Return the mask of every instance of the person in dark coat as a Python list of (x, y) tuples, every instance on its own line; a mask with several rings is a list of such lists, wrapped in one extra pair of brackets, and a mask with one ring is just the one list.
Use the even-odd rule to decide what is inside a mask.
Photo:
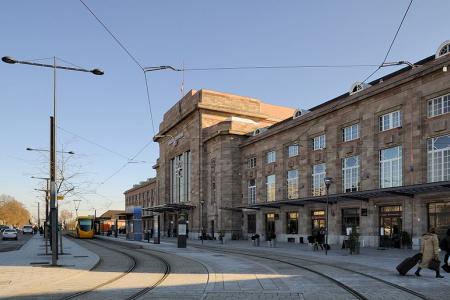
[(321, 250), (324, 250), (325, 233), (325, 231), (323, 227), (321, 227), (317, 235), (317, 240), (319, 247), (320, 245)]
[[(439, 241), (434, 228), (430, 228), (430, 232), (424, 234), (422, 237), (421, 247), (422, 259), (416, 272), (415, 273), (416, 276), (421, 276), (420, 272), (422, 268), (429, 268), (431, 260), (439, 260)], [(440, 275), (440, 271), (439, 266), (436, 270), (436, 278), (444, 278), (444, 276)]]
[(444, 237), (442, 242), (443, 246), (441, 249), (446, 252), (444, 259), (444, 265), (448, 265), (448, 261), (450, 256), (450, 228), (449, 228), (446, 233), (446, 236)]

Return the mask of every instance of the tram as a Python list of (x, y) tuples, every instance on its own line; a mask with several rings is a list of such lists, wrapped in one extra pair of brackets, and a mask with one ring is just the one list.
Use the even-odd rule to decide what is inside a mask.
[(92, 216), (80, 216), (77, 218), (76, 225), (76, 237), (86, 239), (92, 239), (94, 236), (94, 217)]

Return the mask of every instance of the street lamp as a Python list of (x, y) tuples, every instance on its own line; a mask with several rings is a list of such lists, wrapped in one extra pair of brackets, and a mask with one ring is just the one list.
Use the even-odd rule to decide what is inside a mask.
[[(45, 149), (38, 149), (27, 147), (26, 150), (29, 151), (47, 152), (51, 152), (49, 150)], [(74, 155), (75, 153), (72, 151), (57, 151), (55, 152), (61, 153)]]
[(52, 266), (56, 266), (58, 258), (57, 240), (58, 226), (58, 213), (56, 203), (56, 126), (56, 69), (85, 72), (91, 73), (95, 75), (102, 75), (105, 73), (99, 69), (93, 69), (89, 70), (87, 69), (63, 66), (56, 65), (56, 57), (53, 57), (53, 64), (44, 64), (26, 61), (21, 61), (8, 56), (2, 57), (2, 61), (9, 64), (22, 64), (53, 69), (53, 116), (50, 117), (50, 210), (51, 234), (52, 262)]
[(201, 236), (201, 239), (203, 245), (204, 234), (203, 217), (203, 212), (204, 200), (201, 200), (200, 202), (201, 206), (200, 217)]
[(324, 181), (326, 188), (326, 227), (325, 246), (325, 253), (327, 256), (328, 246), (328, 241), (329, 217), (329, 189), (332, 183), (333, 183), (333, 179), (330, 177), (326, 177), (325, 176)]

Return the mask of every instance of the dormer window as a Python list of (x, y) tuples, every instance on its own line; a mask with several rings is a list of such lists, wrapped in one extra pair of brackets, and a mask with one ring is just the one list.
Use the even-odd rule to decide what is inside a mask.
[(366, 83), (359, 82), (355, 82), (351, 87), (349, 91), (349, 94), (352, 95), (359, 92), (364, 89), (368, 87), (370, 87), (370, 85)]
[(450, 40), (448, 40), (446, 41), (440, 45), (435, 55), (435, 58), (438, 58), (442, 56), (446, 55), (450, 53)]
[(309, 110), (299, 109), (298, 109), (294, 112), (293, 119), (294, 119), (298, 118), (310, 112)]
[(258, 135), (268, 130), (266, 129), (268, 128), (256, 128), (258, 129), (254, 130), (253, 135), (254, 136)]

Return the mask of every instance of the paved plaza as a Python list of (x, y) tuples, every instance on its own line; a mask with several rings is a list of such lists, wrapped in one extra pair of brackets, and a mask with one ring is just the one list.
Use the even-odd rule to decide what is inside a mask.
[[(36, 234), (19, 250), (0, 253), (0, 299), (66, 299), (70, 298), (87, 299), (139, 299), (418, 299), (447, 299), (450, 288), (450, 274), (443, 279), (435, 279), (432, 271), (424, 270), (422, 278), (415, 277), (412, 272), (406, 276), (399, 276), (394, 268), (403, 258), (415, 254), (415, 250), (361, 248), (360, 255), (350, 255), (347, 250), (333, 249), (325, 255), (324, 251), (313, 251), (308, 245), (279, 243), (276, 248), (270, 248), (265, 242), (258, 247), (247, 241), (227, 241), (223, 244), (217, 241), (188, 240), (188, 247), (183, 249), (177, 248), (175, 238), (162, 239), (161, 244), (125, 240), (121, 238), (99, 237), (93, 240), (75, 240), (64, 237), (63, 242), (65, 255), (60, 256), (59, 267), (48, 267), (52, 257), (45, 255), (45, 245), (42, 237)], [(416, 292), (416, 296), (383, 283), (350, 271), (367, 274)], [(325, 278), (323, 274), (352, 288), (358, 295), (353, 295), (334, 282)]]

